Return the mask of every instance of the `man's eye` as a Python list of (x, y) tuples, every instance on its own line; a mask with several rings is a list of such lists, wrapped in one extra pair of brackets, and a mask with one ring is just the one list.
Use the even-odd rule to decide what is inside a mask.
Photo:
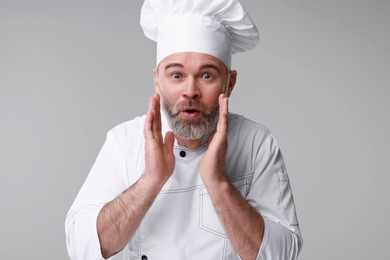
[(174, 73), (170, 76), (175, 79), (180, 79), (181, 78), (181, 74), (179, 73)]
[(204, 73), (203, 75), (202, 73), (202, 78), (205, 79), (211, 79), (212, 77), (213, 76), (209, 73)]

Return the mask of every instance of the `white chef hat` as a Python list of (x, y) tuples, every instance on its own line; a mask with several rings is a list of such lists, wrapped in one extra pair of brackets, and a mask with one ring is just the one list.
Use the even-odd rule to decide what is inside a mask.
[(157, 65), (166, 57), (174, 53), (181, 52), (197, 52), (209, 54), (220, 59), (229, 69), (231, 66), (231, 54), (238, 52), (249, 50), (255, 46), (259, 40), (258, 31), (251, 19), (238, 0), (145, 0), (141, 12), (140, 22), (146, 36), (152, 40), (157, 42)]

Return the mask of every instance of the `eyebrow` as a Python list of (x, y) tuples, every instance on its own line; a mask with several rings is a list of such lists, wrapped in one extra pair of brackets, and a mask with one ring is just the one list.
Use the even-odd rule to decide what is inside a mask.
[(182, 64), (178, 63), (169, 63), (171, 64), (167, 64), (164, 68), (165, 71), (169, 69), (170, 68), (175, 67), (184, 68), (184, 66)]
[(215, 70), (219, 73), (221, 73), (220, 69), (215, 65), (213, 64), (205, 64), (201, 66), (200, 69), (205, 69), (210, 68)]
[[(217, 71), (219, 73), (221, 73), (221, 71), (219, 67), (211, 63), (206, 64), (202, 65), (199, 69), (213, 69)], [(171, 64), (167, 64), (164, 68), (164, 71), (168, 70), (168, 69), (177, 67), (180, 68), (184, 68), (184, 65), (180, 63), (169, 63)]]

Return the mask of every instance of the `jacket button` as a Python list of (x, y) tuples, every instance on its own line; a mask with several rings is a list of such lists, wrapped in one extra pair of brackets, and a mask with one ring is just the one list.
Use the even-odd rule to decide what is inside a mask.
[(145, 255), (144, 254), (141, 258), (141, 260), (148, 260), (148, 257)]
[(180, 153), (179, 153), (181, 157), (185, 157), (186, 156), (186, 152), (184, 151), (180, 151)]

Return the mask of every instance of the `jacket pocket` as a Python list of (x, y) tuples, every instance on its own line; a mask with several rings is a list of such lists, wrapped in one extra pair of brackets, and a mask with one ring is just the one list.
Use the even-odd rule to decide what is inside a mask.
[(293, 197), (289, 181), (289, 176), (285, 173), (277, 173), (276, 176), (279, 190), (280, 194), (280, 200), (282, 204), (284, 210), (290, 226), (297, 226), (298, 222), (295, 210), (294, 202), (293, 201)]
[[(199, 226), (203, 229), (218, 236), (222, 237), (226, 237), (226, 233), (221, 222), (217, 213), (214, 207), (211, 199), (206, 189), (207, 188), (201, 188), (199, 195), (199, 211), (200, 215), (199, 220)], [(253, 175), (247, 175), (249, 176), (242, 177), (238, 179), (231, 180), (231, 184), (237, 189), (244, 198), (247, 194)]]
[(202, 188), (201, 190), (200, 188), (199, 201), (199, 215), (200, 213), (199, 222), (199, 226), (204, 230), (214, 234), (215, 235), (222, 237), (226, 237), (226, 234), (217, 213), (216, 212), (210, 197), (206, 189)]

